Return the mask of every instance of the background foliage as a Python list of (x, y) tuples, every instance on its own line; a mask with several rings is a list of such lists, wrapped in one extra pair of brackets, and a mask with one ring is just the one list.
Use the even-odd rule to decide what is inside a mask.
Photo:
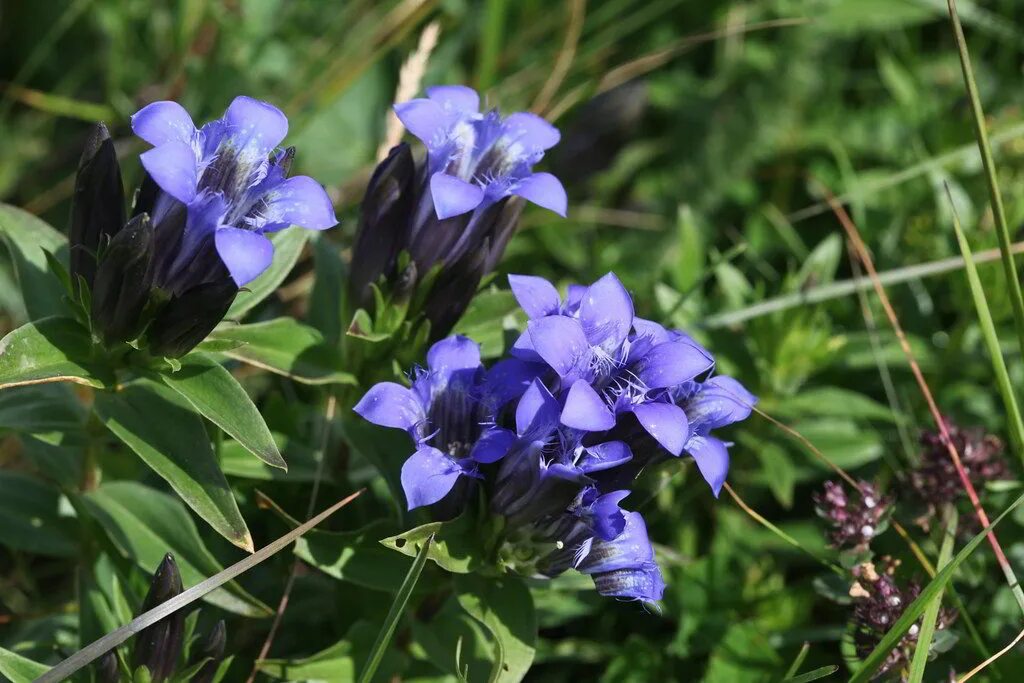
[[(129, 188), (137, 183), (140, 144), (129, 136), (128, 116), (151, 99), (178, 98), (199, 121), (214, 118), (239, 92), (273, 101), (289, 114), (297, 169), (329, 185), (343, 225), (303, 251), (281, 289), (242, 316), (251, 323), (293, 314), (336, 340), (342, 263), (331, 256), (352, 243), (357, 205), (383, 135), (400, 68), (426, 22), (439, 20), (442, 33), (423, 82), (473, 84), (506, 111), (537, 107), (560, 125), (564, 139), (545, 164), (566, 182), (571, 199), (568, 221), (531, 208), (500, 269), (586, 283), (613, 269), (634, 294), (639, 314), (689, 330), (715, 351), (721, 368), (759, 394), (762, 410), (795, 428), (836, 464), (900, 497), (929, 415), (874, 295), (865, 300), (835, 283), (855, 277), (839, 225), (823, 200), (822, 186), (843, 198), (882, 270), (902, 281), (888, 290), (942, 412), (1006, 438), (1006, 422), (965, 277), (958, 269), (923, 278), (909, 267), (959, 254), (943, 183), (948, 184), (975, 254), (997, 244), (945, 3), (938, 0), (603, 1), (570, 3), (443, 0), (368, 2), (63, 0), (0, 5), (0, 126), (4, 141), (0, 198), (64, 229), (77, 158), (89, 121), (106, 120), (117, 142)], [(801, 672), (837, 663), (844, 678), (849, 651), (842, 642), (850, 610), (823, 560), (833, 561), (810, 497), (833, 473), (785, 431), (756, 415), (736, 430), (730, 483), (743, 500), (799, 544), (795, 547), (756, 521), (726, 495), (715, 502), (692, 468), (681, 463), (647, 478), (630, 502), (645, 513), (669, 584), (660, 612), (601, 598), (575, 578), (531, 586), (541, 635), (530, 680), (782, 680), (804, 642), (811, 644)], [(241, 554), (179, 502), (173, 490), (113, 438), (100, 436), (103, 482), (83, 481), (81, 466), (90, 429), (81, 407), (88, 390), (51, 385), (0, 392), (0, 646), (39, 662), (54, 662), (131, 617), (163, 552), (175, 552), (187, 586), (237, 560)], [(319, 460), (324, 459), (318, 509), (362, 485), (371, 490), (295, 548), (304, 564), (263, 674), (272, 678), (350, 680), (359, 669), (412, 560), (375, 543), (400, 531), (386, 485), (360, 450), (345, 448), (340, 431), (360, 442), (348, 415), (326, 424), (322, 389), (236, 363), (231, 369), (254, 398), (291, 468), (286, 474), (263, 465), (232, 439), (219, 444), (219, 462), (257, 547), (284, 533), (289, 523), (262, 503), (261, 492), (294, 518), (304, 517)], [(1020, 2), (959, 3), (994, 144), (1011, 230), (1024, 220)], [(403, 621), (379, 672), (430, 681), (457, 672), (452, 642), (463, 637), (462, 658), (473, 680), (488, 668), (489, 634), (450, 600), (438, 600)], [(971, 639), (958, 621), (959, 642), (928, 667), (927, 681), (966, 671), (1017, 635), (1022, 618), (985, 545), (959, 568), (953, 583), (978, 633)], [(230, 680), (244, 680), (269, 628), (268, 605), (276, 605), (294, 559), (284, 552), (208, 598), (201, 621), (228, 617)], [(516, 319), (507, 293), (484, 293), (460, 327), (496, 356)], [(1012, 340), (1012, 311), (1000, 268), (983, 264), (979, 272), (1003, 340)], [(5, 252), (0, 269), (0, 332), (30, 319)], [(1018, 571), (1024, 569), (1024, 516), (1016, 512), (1000, 528), (1000, 540)], [(933, 563), (942, 539), (913, 525), (916, 512), (908, 502), (895, 512)], [(905, 540), (889, 529), (875, 549), (902, 558), (907, 575), (923, 575)], [(1017, 481), (985, 491), (986, 507), (998, 513), (1019, 493)], [(1020, 680), (1024, 658), (1017, 650), (982, 675)], [(597, 111), (584, 102), (626, 80), (631, 83)], [(1018, 349), (1005, 347), (1014, 386), (1024, 383)], [(428, 563), (420, 582), (428, 588), (441, 571)], [(1012, 472), (1019, 474), (1018, 450), (1008, 449)], [(463, 586), (460, 603), (481, 587)]]

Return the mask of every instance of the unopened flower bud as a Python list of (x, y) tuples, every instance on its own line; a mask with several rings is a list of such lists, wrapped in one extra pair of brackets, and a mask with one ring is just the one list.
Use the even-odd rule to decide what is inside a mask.
[(225, 277), (217, 281), (197, 286), (170, 300), (159, 312), (147, 331), (148, 347), (153, 355), (176, 358), (184, 355), (202, 341), (225, 316), (239, 289), (230, 278)]
[(96, 272), (96, 255), (105, 236), (108, 240), (120, 231), (125, 222), (124, 196), (120, 169), (112, 141), (105, 125), (99, 122), (94, 127), (87, 142), (80, 161), (75, 183), (69, 231), (70, 253), (70, 274), (76, 287), (80, 275), (91, 288)]
[(109, 650), (99, 658), (94, 666), (95, 672), (95, 680), (99, 683), (118, 683), (120, 679), (120, 672), (118, 660), (115, 650)]
[(142, 214), (132, 219), (121, 231), (116, 234), (102, 253), (93, 286), (91, 315), (94, 327), (99, 330), (105, 343), (109, 344), (133, 340), (141, 331), (142, 324), (141, 315), (149, 297), (152, 274), (151, 268), (154, 251), (154, 233), (152, 224), (148, 215)]
[[(159, 683), (165, 680), (174, 672), (183, 646), (184, 624), (184, 611), (179, 610), (139, 632), (134, 645), (132, 663), (134, 669), (144, 665), (148, 670), (153, 683)], [(141, 613), (145, 613), (181, 593), (183, 589), (181, 577), (172, 555), (167, 553), (154, 574), (149, 591), (143, 603)]]
[(197, 643), (190, 658), (190, 665), (195, 665), (204, 660), (208, 660), (191, 679), (189, 683), (207, 683), (211, 682), (224, 657), (226, 641), (226, 629), (224, 621), (220, 620), (207, 635)]

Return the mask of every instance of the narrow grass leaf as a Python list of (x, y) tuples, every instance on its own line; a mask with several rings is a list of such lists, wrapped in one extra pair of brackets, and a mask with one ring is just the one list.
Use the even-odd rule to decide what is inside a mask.
[(361, 683), (371, 683), (386, 650), (394, 634), (396, 628), (425, 565), (433, 536), (428, 536), (421, 547), (400, 588), (393, 601), (389, 612), (367, 659), (366, 663), (359, 679)]
[(785, 679), (782, 683), (808, 683), (828, 677), (838, 671), (839, 667), (836, 665), (827, 665), (800, 675)]
[[(939, 590), (928, 604), (924, 614), (918, 639), (916, 645), (908, 676), (908, 683), (921, 683), (927, 663), (930, 650), (936, 627), (936, 623), (942, 604), (943, 590)], [(952, 556), (953, 547), (957, 528), (958, 516), (954, 506), (948, 506), (947, 522), (936, 567), (941, 571), (949, 562)]]

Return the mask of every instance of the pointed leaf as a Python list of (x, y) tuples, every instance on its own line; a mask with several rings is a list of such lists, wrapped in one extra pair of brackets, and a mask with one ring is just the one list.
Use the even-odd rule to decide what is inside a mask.
[(475, 574), (461, 574), (455, 576), (455, 589), (459, 603), (466, 612), (485, 626), (496, 640), (498, 654), (489, 680), (499, 683), (511, 683), (522, 681), (534, 660), (537, 625), (533, 599), (529, 591), (520, 578), (509, 575), (498, 578), (485, 577)]
[(96, 392), (94, 407), (99, 418), (110, 430), (170, 485), (186, 504), (219, 533), (236, 545), (251, 552), (253, 548), (251, 537), (215, 455), (201, 419), (187, 407), (173, 391), (151, 380), (141, 379), (116, 392)]
[(73, 556), (77, 550), (76, 534), (77, 520), (60, 511), (61, 494), (59, 489), (37, 478), (21, 472), (0, 470), (0, 545), (12, 549), (37, 554), (61, 557)]
[(292, 227), (273, 234), (270, 239), (274, 246), (274, 254), (273, 261), (269, 268), (254, 280), (246, 285), (236, 298), (225, 317), (229, 319), (239, 319), (272, 294), (281, 284), (295, 265), (309, 236), (309, 231)]
[(283, 469), (287, 467), (264, 420), (244, 389), (226, 369), (204, 354), (194, 353), (182, 359), (179, 371), (160, 374), (160, 378), (165, 384), (185, 398), (201, 414), (218, 426), (256, 456), (268, 464)]
[(51, 382), (71, 382), (101, 388), (113, 381), (111, 371), (93, 359), (91, 341), (87, 330), (70, 318), (50, 317), (26, 324), (12, 331), (0, 340), (0, 389), (18, 386)]
[(6, 649), (0, 647), (0, 673), (13, 683), (30, 683), (50, 669), (49, 666), (28, 659)]
[[(14, 206), (0, 204), (0, 239), (6, 246), (11, 256), (27, 314), (31, 320), (64, 313), (66, 308), (62, 299), (66, 294), (60, 282), (49, 270), (45, 252), (66, 254), (67, 240), (62, 234), (37, 217)], [(66, 263), (66, 257), (58, 260)]]
[(428, 558), (449, 572), (460, 574), (470, 572), (481, 566), (484, 555), (472, 516), (466, 513), (455, 519), (447, 522), (434, 522), (422, 525), (398, 535), (383, 539), (379, 542), (387, 547), (412, 557), (416, 556), (419, 548), (428, 538), (433, 537)]

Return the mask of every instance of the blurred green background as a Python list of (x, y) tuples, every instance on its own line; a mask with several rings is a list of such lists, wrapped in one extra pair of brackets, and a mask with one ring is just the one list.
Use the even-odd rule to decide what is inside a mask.
[[(65, 229), (75, 165), (90, 122), (108, 122), (130, 187), (138, 182), (140, 144), (132, 140), (127, 118), (148, 101), (177, 98), (199, 122), (215, 118), (238, 93), (269, 100), (289, 114), (297, 168), (327, 184), (337, 202), (343, 227), (330, 234), (341, 249), (352, 242), (355, 209), (384, 135), (401, 67), (430, 21), (441, 27), (422, 84), (467, 83), (504, 111), (533, 108), (557, 122), (564, 139), (541, 165), (564, 179), (571, 201), (568, 221), (531, 207), (500, 269), (586, 283), (613, 269), (634, 293), (640, 315), (687, 329), (714, 350), (723, 371), (739, 378), (761, 398), (760, 408), (804, 434), (834, 462), (898, 495), (929, 415), (873, 292), (862, 301), (843, 281), (858, 277), (822, 188), (842, 198), (872, 251), (878, 268), (896, 281), (888, 290), (943, 412), (1005, 438), (1003, 412), (963, 274), (954, 267), (923, 278), (913, 267), (958, 255), (944, 183), (948, 185), (976, 253), (997, 245), (945, 0), (580, 0), (305, 1), (295, 0), (7, 0), (0, 4), (0, 198)], [(846, 676), (842, 639), (850, 612), (821, 580), (829, 572), (809, 554), (831, 557), (809, 497), (832, 473), (782, 430), (756, 415), (728, 435), (736, 441), (730, 482), (747, 503), (804, 546), (796, 549), (752, 519), (726, 493), (716, 502), (690, 466), (669, 467), (647, 477), (629, 502), (646, 516), (669, 584), (661, 612), (607, 600), (570, 584), (536, 590), (544, 639), (530, 681), (779, 681), (804, 641), (811, 644), (805, 669), (837, 663), (836, 681)], [(958, 2), (991, 132), (1011, 230), (1024, 223), (1023, 2)], [(75, 649), (74, 567), (68, 559), (0, 548), (0, 645), (46, 662)], [(302, 573), (274, 655), (301, 659), (336, 643), (365, 615), (380, 619), (390, 598), (311, 572)], [(984, 547), (958, 576), (957, 587), (985, 647), (997, 651), (1020, 630), (1020, 614)], [(267, 626), (239, 619), (228, 625), (243, 681)], [(984, 658), (963, 636), (925, 680), (965, 671)], [(996, 320), (1008, 333), (1012, 326), (1001, 268), (980, 267)], [(313, 266), (307, 257), (269, 308), (303, 315), (302, 280)], [(0, 327), (4, 332), (25, 317), (7, 268), (0, 270)], [(275, 602), (289, 558), (254, 573), (252, 591)], [(1024, 536), (1020, 514), (1001, 528), (1000, 539), (1018, 570), (1024, 570)], [(309, 481), (260, 482), (295, 511), (302, 510)], [(878, 539), (879, 550), (905, 558), (906, 575), (923, 574), (892, 529)], [(280, 425), (290, 420), (287, 392), (271, 384), (263, 406)], [(248, 498), (244, 511), (259, 539), (281, 532)], [(936, 538), (913, 526), (913, 509), (896, 509), (927, 556), (936, 556)], [(999, 661), (1003, 680), (1024, 680), (1024, 656), (1018, 650)], [(1016, 344), (1005, 346), (1015, 386), (1024, 382)], [(991, 511), (1003, 508), (1014, 487), (985, 493)], [(442, 672), (419, 667), (407, 679), (432, 680)], [(351, 489), (341, 474), (326, 496)], [(0, 466), (20, 466), (0, 448)], [(415, 633), (397, 640), (415, 653)]]

